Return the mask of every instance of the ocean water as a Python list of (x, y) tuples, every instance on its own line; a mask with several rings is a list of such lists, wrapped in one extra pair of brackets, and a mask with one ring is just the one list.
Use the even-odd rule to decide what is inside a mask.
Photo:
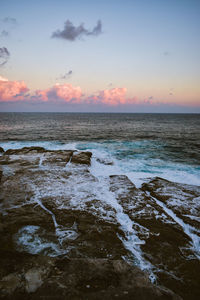
[(12, 148), (18, 148), (35, 145), (44, 147), (47, 149), (67, 149), (88, 150), (93, 152), (93, 169), (101, 175), (126, 174), (134, 183), (138, 187), (148, 178), (158, 176), (176, 182), (200, 185), (200, 114), (138, 114), (82, 113), (0, 113), (0, 145), (6, 150)]

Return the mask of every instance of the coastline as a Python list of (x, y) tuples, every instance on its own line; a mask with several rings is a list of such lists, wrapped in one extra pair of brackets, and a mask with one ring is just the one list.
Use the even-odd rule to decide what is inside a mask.
[[(106, 297), (113, 296), (117, 292), (109, 288), (114, 284), (106, 272), (107, 268), (118, 278), (119, 285), (117, 293), (129, 292), (127, 298), (135, 293), (136, 286), (141, 294), (143, 282), (148, 290), (147, 296), (156, 299), (158, 293), (167, 293), (171, 300), (179, 296), (185, 299), (198, 295), (198, 280), (191, 269), (190, 263), (197, 271), (199, 267), (198, 250), (199, 243), (198, 214), (197, 207), (200, 187), (196, 186), (175, 183), (158, 177), (150, 179), (139, 188), (124, 174), (98, 175), (95, 171), (95, 165), (91, 159), (92, 153), (72, 150), (47, 150), (41, 147), (29, 147), (15, 150), (8, 150), (0, 156), (1, 172), (1, 226), (2, 238), (1, 245), (2, 259), (7, 261), (9, 254), (18, 259), (9, 270), (1, 269), (1, 288), (4, 292), (6, 297), (10, 297), (8, 293), (31, 293), (33, 299), (45, 290), (49, 280), (53, 280), (49, 272), (50, 265), (66, 259), (73, 265), (79, 263), (90, 268), (92, 279), (80, 293), (89, 297), (91, 291), (96, 294), (99, 288), (105, 290)], [(30, 276), (40, 278), (37, 288), (33, 291), (27, 287), (28, 279), (22, 280), (23, 275), (26, 279)], [(26, 258), (34, 267), (21, 273), (13, 269), (15, 265), (26, 264)], [(137, 282), (135, 286), (124, 286), (123, 275), (130, 272), (130, 280)], [(112, 166), (111, 162), (95, 157), (96, 162), (104, 166)], [(95, 272), (101, 275), (97, 287), (93, 286)], [(72, 267), (74, 277), (79, 278), (78, 269)], [(41, 264), (37, 262), (37, 268), (32, 261), (32, 257), (37, 257), (37, 261), (42, 260)], [(59, 286), (67, 272), (60, 272)], [(9, 290), (10, 280), (14, 280), (15, 285)], [(26, 256), (25, 261), (20, 259), (20, 253)], [(69, 292), (75, 295), (75, 286)], [(62, 294), (65, 290), (60, 287), (58, 292)], [(192, 288), (188, 289), (188, 282), (192, 283)], [(115, 265), (121, 264), (120, 271)], [(109, 283), (105, 288), (104, 284), (105, 280)], [(140, 279), (134, 277), (137, 272)], [(100, 267), (105, 262), (105, 269)], [(96, 266), (91, 270), (91, 264)], [(125, 300), (127, 294), (123, 294)], [(177, 222), (177, 218), (182, 221)]]

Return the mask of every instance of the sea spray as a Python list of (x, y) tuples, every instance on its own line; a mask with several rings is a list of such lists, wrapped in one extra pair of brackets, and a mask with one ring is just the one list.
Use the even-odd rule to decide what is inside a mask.
[(156, 282), (156, 277), (153, 272), (153, 267), (150, 262), (146, 261), (143, 256), (140, 246), (146, 242), (140, 239), (134, 227), (134, 226), (138, 224), (131, 220), (129, 216), (125, 213), (122, 206), (118, 202), (113, 192), (109, 188), (108, 181), (109, 183), (109, 178), (102, 175), (101, 170), (99, 174), (99, 163), (96, 159), (92, 159), (92, 163), (90, 171), (98, 180), (100, 184), (101, 190), (98, 192), (101, 193), (101, 197), (102, 201), (104, 201), (114, 209), (116, 213), (116, 219), (125, 237), (122, 237), (119, 233), (118, 235), (124, 246), (131, 254), (133, 258), (134, 264), (138, 266), (141, 270), (145, 270), (149, 273), (149, 277), (152, 282)]

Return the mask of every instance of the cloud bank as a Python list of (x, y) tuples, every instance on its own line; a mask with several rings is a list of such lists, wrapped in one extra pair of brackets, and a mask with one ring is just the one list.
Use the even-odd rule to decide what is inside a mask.
[(3, 102), (23, 101), (25, 100), (25, 93), (29, 91), (24, 81), (8, 81), (7, 79), (0, 76), (0, 101)]
[(26, 94), (29, 90), (24, 81), (10, 81), (7, 79), (0, 76), (0, 101), (3, 102), (11, 102), (20, 100), (21, 101), (29, 101), (50, 102), (58, 102), (60, 101), (66, 103), (78, 104), (95, 105), (99, 105), (99, 104), (112, 107), (115, 106), (133, 103), (136, 101), (136, 98), (132, 98), (130, 99), (126, 98), (126, 88), (114, 88), (102, 90), (94, 95), (85, 96), (79, 86), (74, 86), (69, 83), (60, 84), (60, 83), (55, 84), (54, 86), (46, 89), (41, 90), (37, 90), (31, 95)]
[(115, 106), (121, 104), (125, 104), (127, 101), (126, 97), (125, 97), (127, 89), (125, 88), (111, 88), (113, 89), (109, 89), (101, 91), (100, 92), (98, 98), (99, 99), (104, 103), (108, 105)]
[(67, 20), (64, 24), (64, 28), (63, 30), (59, 30), (59, 29), (52, 33), (51, 37), (54, 38), (58, 38), (70, 41), (74, 41), (81, 38), (85, 36), (97, 36), (101, 34), (102, 32), (102, 25), (101, 20), (98, 20), (96, 26), (91, 30), (89, 30), (85, 28), (83, 23), (76, 27), (70, 20)]
[(37, 90), (35, 94), (36, 96), (37, 97), (43, 101), (60, 100), (58, 99), (63, 100), (66, 102), (79, 102), (80, 99), (82, 95), (82, 92), (80, 87), (74, 87), (70, 84), (68, 83), (64, 83), (66, 84), (56, 84), (51, 88), (43, 90)]
[(135, 111), (140, 112), (177, 112), (181, 110), (189, 112), (188, 107), (192, 112), (196, 112), (200, 111), (200, 104), (180, 104), (155, 101), (152, 95), (140, 100), (136, 97), (126, 97), (127, 88), (123, 87), (118, 87), (101, 90), (94, 94), (85, 95), (79, 86), (74, 86), (69, 83), (62, 84), (58, 83), (49, 88), (34, 91), (30, 94), (27, 86), (24, 81), (12, 81), (0, 76), (0, 100), (1, 108), (9, 108), (8, 104), (10, 103), (12, 107), (18, 111), (25, 108), (28, 112), (34, 109), (34, 111), (57, 111), (63, 111), (104, 112), (104, 111), (111, 112), (131, 112)]

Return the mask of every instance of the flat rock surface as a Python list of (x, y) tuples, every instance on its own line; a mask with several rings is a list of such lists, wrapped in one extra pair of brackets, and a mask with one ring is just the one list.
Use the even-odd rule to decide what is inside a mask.
[[(51, 298), (56, 299), (143, 299), (182, 299), (169, 290), (159, 286), (152, 285), (146, 275), (136, 267), (132, 267), (121, 260), (95, 259), (83, 259), (53, 258), (27, 255), (16, 254), (15, 261), (13, 261), (13, 253), (7, 253), (7, 259), (12, 256), (10, 263), (15, 263), (15, 267), (11, 266), (8, 261), (9, 274), (3, 276), (0, 282), (1, 294), (1, 299), (47, 299)], [(23, 261), (23, 269), (19, 268)]]
[(74, 155), (72, 157), (71, 161), (72, 163), (83, 164), (90, 165), (90, 161), (92, 154), (91, 152), (81, 152), (79, 153), (74, 153)]
[[(97, 176), (93, 167), (92, 153), (69, 150), (50, 151), (40, 147), (27, 147), (20, 149), (10, 149), (0, 155), (0, 294), (2, 299), (163, 299), (198, 299), (200, 295), (199, 287), (200, 281), (197, 275), (200, 271), (199, 256), (199, 201), (200, 192), (199, 187), (174, 183), (160, 178), (149, 179), (140, 189), (136, 188), (133, 182), (125, 175)], [(95, 158), (100, 163), (105, 164), (101, 159)], [(108, 167), (113, 164), (106, 163)]]

